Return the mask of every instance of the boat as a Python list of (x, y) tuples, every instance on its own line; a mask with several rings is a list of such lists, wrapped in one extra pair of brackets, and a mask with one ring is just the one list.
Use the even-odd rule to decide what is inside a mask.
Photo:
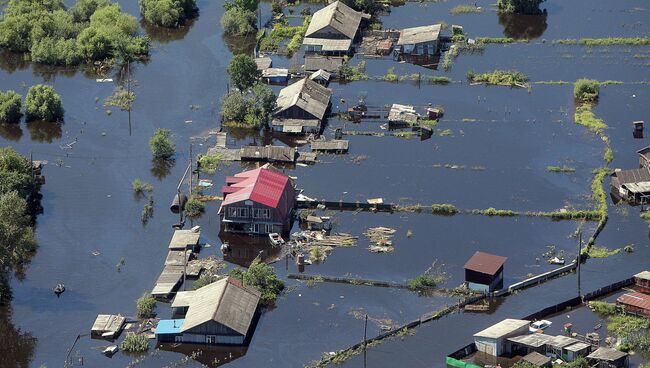
[(549, 327), (552, 323), (551, 321), (545, 320), (540, 320), (534, 322), (530, 324), (529, 329), (530, 332), (536, 332), (541, 331)]
[(60, 283), (54, 287), (53, 290), (57, 297), (64, 292), (65, 292), (65, 285), (62, 283)]
[(269, 233), (269, 238), (272, 244), (272, 245), (276, 246), (285, 244), (285, 242), (281, 235), (277, 233)]
[(551, 264), (560, 265), (564, 265), (565, 263), (565, 259), (563, 258), (554, 257), (549, 260), (550, 265)]

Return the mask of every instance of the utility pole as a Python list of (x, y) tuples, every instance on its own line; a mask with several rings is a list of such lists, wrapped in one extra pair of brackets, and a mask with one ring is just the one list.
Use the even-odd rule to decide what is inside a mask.
[(581, 295), (581, 277), (580, 273), (581, 265), (581, 260), (582, 240), (582, 231), (580, 230), (578, 235), (579, 235), (578, 249), (577, 262), (577, 269), (578, 289), (578, 293), (580, 297)]
[(364, 351), (366, 350), (367, 342), (367, 328), (368, 320), (368, 316), (366, 313), (365, 317), (364, 328), (364, 343), (363, 341), (364, 347)]

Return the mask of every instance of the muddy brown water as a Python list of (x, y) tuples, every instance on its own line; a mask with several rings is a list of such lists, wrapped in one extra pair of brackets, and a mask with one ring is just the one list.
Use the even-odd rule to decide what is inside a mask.
[[(465, 72), (513, 68), (526, 73), (532, 81), (573, 80), (580, 77), (622, 81), (626, 84), (603, 87), (594, 113), (605, 120), (616, 158), (610, 167), (634, 168), (638, 163), (635, 152), (649, 142), (632, 138), (631, 122), (650, 115), (648, 84), (635, 83), (650, 80), (650, 47), (642, 46), (587, 47), (552, 45), (553, 39), (618, 36), (649, 36), (648, 8), (644, 2), (628, 0), (613, 3), (604, 1), (546, 2), (548, 17), (499, 17), (486, 2), (484, 14), (449, 15), (449, 10), (460, 2), (408, 3), (382, 18), (385, 29), (421, 25), (441, 20), (463, 25), (470, 36), (531, 38), (530, 43), (487, 45), (482, 53), (458, 56), (449, 72), (393, 62), (390, 58), (365, 60), (368, 75), (381, 76), (393, 65), (398, 74), (419, 73), (448, 76), (455, 82), (447, 86), (369, 81), (333, 85), (333, 111), (349, 107), (363, 95), (368, 105), (379, 109), (393, 103), (410, 103), (422, 108), (430, 103), (445, 106), (445, 113), (432, 138), (424, 141), (394, 137), (350, 137), (350, 152), (344, 156), (322, 155), (315, 166), (286, 168), (308, 195), (331, 200), (360, 200), (376, 197), (402, 204), (451, 203), (462, 209), (502, 208), (523, 211), (549, 211), (568, 205), (582, 209), (593, 205), (588, 198), (592, 169), (602, 165), (603, 143), (573, 122), (572, 85), (533, 85), (531, 90), (466, 85)], [(187, 163), (190, 140), (195, 154), (205, 151), (212, 141), (197, 138), (218, 127), (218, 101), (228, 85), (225, 68), (234, 51), (251, 49), (249, 41), (223, 38), (218, 22), (223, 10), (219, 2), (199, 1), (200, 17), (177, 32), (147, 28), (154, 43), (150, 62), (131, 66), (137, 96), (129, 127), (127, 114), (114, 109), (109, 116), (102, 103), (116, 84), (95, 82), (96, 75), (83, 68), (63, 70), (34, 65), (4, 52), (0, 58), (0, 88), (16, 90), (24, 95), (29, 85), (48, 82), (61, 94), (66, 111), (65, 124), (33, 123), (0, 127), (0, 143), (49, 162), (44, 171), (43, 208), (37, 227), (39, 249), (22, 278), (11, 281), (15, 300), (0, 313), (2, 366), (60, 366), (78, 334), (87, 334), (97, 313), (135, 314), (135, 299), (152, 287), (164, 261), (172, 224), (178, 219), (167, 209)], [(476, 249), (509, 256), (505, 280), (510, 283), (551, 268), (536, 260), (551, 244), (571, 255), (576, 255), (575, 222), (556, 222), (543, 218), (492, 218), (460, 214), (449, 218), (424, 214), (335, 213), (336, 230), (361, 236), (357, 247), (335, 250), (324, 263), (307, 267), (306, 274), (340, 277), (348, 276), (402, 282), (423, 272), (436, 259), (449, 275), (445, 286), (454, 287), (462, 282), (462, 265)], [(363, 339), (363, 323), (350, 312), (362, 310), (374, 318), (404, 323), (456, 301), (446, 296), (420, 296), (410, 291), (326, 283), (306, 284), (286, 279), (286, 274), (297, 272), (296, 266), (281, 260), (273, 265), (287, 283), (289, 291), (261, 316), (248, 349), (210, 349), (188, 365), (226, 363), (230, 366), (300, 367), (328, 352), (344, 348)], [(502, 318), (522, 316), (578, 294), (576, 278), (573, 274), (507, 298), (489, 314), (455, 314), (420, 327), (414, 336), (389, 341), (365, 354), (366, 367), (420, 367), (443, 366), (445, 355), (468, 343), (473, 333)], [(648, 227), (638, 216), (638, 208), (616, 209), (610, 203), (609, 222), (597, 243), (613, 248), (634, 243), (636, 252), (588, 262), (583, 268), (582, 288), (589, 291), (648, 267)], [(107, 343), (82, 337), (71, 353), (76, 363), (83, 359), (85, 366), (124, 367), (135, 359), (142, 359), (138, 366), (153, 367), (180, 365), (192, 349), (177, 352), (161, 351), (142, 357), (117, 354), (110, 360), (98, 352)], [(148, 141), (156, 126), (171, 129), (178, 147), (175, 163), (163, 166), (151, 160)], [(371, 254), (362, 232), (372, 226), (396, 227), (395, 250), (392, 254)], [(154, 184), (155, 215), (144, 228), (138, 218), (144, 202), (133, 199), (130, 185), (136, 177)], [(213, 245), (200, 255), (221, 255), (217, 203), (210, 203), (201, 220), (203, 242)], [(238, 251), (226, 259), (232, 265), (246, 265), (263, 247), (244, 237), (233, 243)], [(231, 131), (232, 144), (284, 144), (269, 134)], [(331, 118), (325, 134), (332, 137), (332, 129), (382, 131), (377, 122), (367, 121), (358, 124)], [(235, 162), (211, 176), (217, 189), (225, 176), (243, 169)], [(574, 174), (546, 173), (546, 165), (566, 165), (577, 168)], [(299, 54), (292, 58), (274, 57), (276, 67), (301, 62)], [(63, 281), (68, 290), (58, 299), (50, 289)], [(138, 15), (137, 3), (121, 1), (124, 10)], [(353, 368), (364, 365), (363, 355), (344, 364)], [(158, 316), (169, 317), (169, 307), (159, 302)], [(380, 325), (370, 322), (368, 336), (380, 334)], [(263, 2), (263, 23), (269, 19), (270, 5)], [(583, 230), (589, 235), (596, 223), (586, 223)], [(439, 136), (444, 129), (451, 129), (452, 136)], [(76, 139), (72, 149), (63, 149)], [(277, 255), (267, 250), (269, 260)]]

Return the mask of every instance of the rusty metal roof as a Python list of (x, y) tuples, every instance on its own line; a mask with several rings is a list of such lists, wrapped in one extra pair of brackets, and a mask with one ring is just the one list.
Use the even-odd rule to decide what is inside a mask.
[(477, 251), (466, 263), (464, 266), (465, 269), (491, 275), (495, 275), (499, 269), (503, 266), (507, 259), (507, 257), (499, 256)]
[(617, 298), (617, 302), (624, 305), (628, 305), (646, 310), (646, 311), (650, 311), (650, 295), (645, 294), (637, 292), (630, 292), (632, 293), (627, 293)]

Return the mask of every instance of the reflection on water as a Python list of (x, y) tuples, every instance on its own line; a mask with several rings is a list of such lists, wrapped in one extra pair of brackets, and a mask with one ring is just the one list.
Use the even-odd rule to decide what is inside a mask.
[(190, 344), (186, 343), (180, 344), (167, 344), (158, 344), (157, 348), (161, 350), (181, 353), (200, 363), (210, 367), (217, 367), (228, 363), (245, 355), (249, 346), (216, 346), (196, 344)]
[(161, 159), (153, 158), (152, 161), (151, 174), (155, 177), (160, 181), (161, 181), (170, 174), (171, 170), (175, 164), (175, 160), (171, 159)]
[(18, 70), (22, 70), (26, 69), (29, 65), (28, 57), (26, 54), (18, 53), (14, 53), (3, 49), (0, 53), (0, 68), (10, 73), (12, 73)]
[(0, 136), (8, 140), (13, 141), (19, 141), (23, 134), (20, 124), (0, 123)]
[(143, 21), (141, 23), (142, 28), (145, 30), (147, 35), (154, 41), (160, 42), (161, 44), (168, 43), (174, 41), (182, 40), (188, 33), (196, 21), (196, 17), (186, 22), (184, 25), (177, 28), (173, 28), (159, 27)]
[(243, 267), (249, 267), (253, 260), (259, 256), (264, 263), (271, 263), (276, 262), (282, 257), (282, 247), (278, 246), (272, 246), (267, 236), (257, 236), (236, 234), (226, 233), (222, 231), (219, 235), (220, 240), (224, 243), (229, 244), (230, 250), (224, 254), (224, 260), (228, 262), (236, 264)]
[(0, 307), (0, 334), (1, 332), (0, 356), (3, 362), (9, 363), (8, 367), (29, 367), (32, 360), (37, 341), (37, 339), (29, 333), (23, 332), (12, 324), (11, 317), (11, 309), (8, 307)]
[(252, 54), (255, 48), (256, 40), (256, 36), (257, 35), (253, 34), (245, 37), (239, 36), (235, 36), (223, 35), (223, 40), (226, 45), (231, 52), (236, 55), (241, 54)]
[(27, 128), (30, 133), (32, 141), (44, 143), (52, 143), (52, 141), (56, 139), (60, 139), (62, 135), (62, 127), (63, 123), (59, 122), (35, 121), (31, 121), (27, 123)]
[(530, 40), (541, 37), (547, 28), (547, 14), (532, 15), (518, 14), (513, 14), (498, 12), (498, 23), (504, 27), (503, 36), (518, 39), (526, 39)]

